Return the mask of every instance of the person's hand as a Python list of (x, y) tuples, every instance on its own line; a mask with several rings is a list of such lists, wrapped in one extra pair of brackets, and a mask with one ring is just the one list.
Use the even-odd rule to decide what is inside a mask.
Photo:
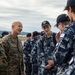
[(26, 75), (25, 70), (26, 70), (25, 63), (24, 65), (24, 72), (23, 70), (22, 75)]
[(56, 35), (56, 40), (58, 43), (59, 38), (61, 33), (59, 31)]
[(27, 55), (30, 57), (30, 54)]
[(48, 60), (48, 64), (46, 65), (46, 69), (49, 69), (53, 67), (54, 65), (54, 61), (52, 60)]
[(22, 75), (26, 75), (24, 71), (23, 70)]

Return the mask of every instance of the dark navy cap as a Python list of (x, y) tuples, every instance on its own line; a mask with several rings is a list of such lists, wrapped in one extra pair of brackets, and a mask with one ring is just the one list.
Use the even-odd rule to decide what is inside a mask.
[(26, 37), (27, 35), (27, 37), (31, 37), (31, 33), (27, 33)]
[(65, 22), (70, 21), (70, 19), (68, 15), (66, 14), (62, 14), (58, 16), (56, 21), (57, 23), (55, 26), (59, 27), (58, 26), (59, 21), (60, 22)]
[(74, 6), (75, 8), (75, 0), (67, 0), (67, 2), (66, 6), (64, 10), (68, 10), (66, 9), (70, 6)]
[(42, 36), (46, 33), (44, 31), (41, 31), (40, 35)]
[(43, 21), (41, 26), (44, 27), (49, 25), (51, 24), (47, 21)]
[(33, 32), (33, 37), (38, 36), (36, 35), (40, 35), (40, 33), (36, 31)]

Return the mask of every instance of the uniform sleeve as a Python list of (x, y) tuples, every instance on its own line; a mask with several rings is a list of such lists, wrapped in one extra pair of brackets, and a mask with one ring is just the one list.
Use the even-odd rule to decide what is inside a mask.
[(26, 41), (25, 43), (24, 41), (23, 52), (26, 56), (28, 56), (28, 52), (27, 49), (28, 45)]
[(9, 41), (7, 39), (3, 38), (2, 39), (2, 44), (3, 48), (5, 51), (6, 56), (8, 57), (8, 53), (10, 45), (9, 46)]
[(28, 53), (27, 49), (28, 45), (26, 41), (25, 43), (24, 41), (23, 52), (27, 58), (28, 55)]
[(42, 40), (39, 40), (37, 44), (37, 48), (38, 52), (37, 50), (38, 60), (37, 58), (38, 62), (38, 66), (39, 64), (41, 67), (42, 64), (45, 65), (45, 56), (43, 47), (43, 43)]
[(6, 57), (4, 49), (3, 50), (1, 43), (0, 46), (0, 69), (6, 67), (7, 65), (7, 57)]
[[(19, 62), (21, 67), (20, 68), (22, 70), (22, 72), (24, 72), (24, 64), (23, 63), (24, 60), (23, 60), (23, 46), (22, 46), (22, 43), (21, 40), (18, 39), (19, 42), (18, 44), (19, 44), (19, 47), (20, 47), (19, 50), (20, 50), (20, 55), (19, 54), (20, 58), (19, 61), (21, 61)], [(20, 48), (22, 48), (20, 49)]]
[(29, 56), (27, 55), (29, 54), (28, 51), (28, 45), (27, 41), (24, 42), (23, 51), (24, 59), (24, 63), (27, 61)]
[(31, 51), (31, 52), (30, 56), (31, 54), (30, 58), (30, 62), (33, 63), (37, 63), (37, 48), (36, 43)]
[(1, 41), (2, 47), (2, 53), (4, 54), (3, 61), (4, 59), (4, 63), (5, 61), (8, 66), (8, 54), (10, 45), (9, 44), (8, 40), (4, 38), (2, 38), (2, 43)]
[(61, 35), (59, 39), (59, 41), (56, 46), (55, 51), (52, 55), (52, 60), (53, 58), (54, 62), (60, 65), (66, 61), (66, 58), (69, 52), (70, 50), (71, 52), (71, 48), (74, 46), (72, 46), (73, 42), (73, 32), (69, 27), (68, 29), (64, 31)]

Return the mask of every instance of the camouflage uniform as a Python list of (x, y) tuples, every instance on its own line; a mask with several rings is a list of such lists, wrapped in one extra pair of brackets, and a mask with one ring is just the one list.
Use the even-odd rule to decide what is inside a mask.
[(30, 60), (30, 56), (29, 56), (31, 52), (31, 47), (30, 40), (26, 40), (24, 43), (23, 51), (24, 55), (24, 63), (26, 67), (26, 75), (31, 75), (31, 65)]
[(22, 50), (23, 52), (22, 48), (22, 44), (20, 40), (19, 40), (17, 36), (16, 38), (14, 37), (10, 34), (8, 35), (3, 38), (2, 39), (2, 44), (5, 51), (6, 57), (7, 55), (7, 60), (8, 64), (6, 72), (8, 72), (5, 74), (10, 75), (21, 75), (24, 67), (23, 66), (23, 54)]
[(75, 21), (70, 25), (66, 26), (65, 30), (63, 31), (59, 39), (59, 41), (56, 46), (55, 50), (52, 55), (54, 55), (50, 58), (54, 60), (55, 66), (57, 63), (58, 69), (57, 75), (75, 75)]
[(6, 71), (7, 63), (7, 57), (6, 57), (4, 49), (3, 50), (1, 43), (0, 45), (0, 75), (6, 75)]
[(55, 33), (53, 33), (49, 36), (51, 37), (48, 37), (45, 35), (39, 40), (37, 44), (38, 54), (38, 75), (55, 75), (56, 71), (56, 69), (54, 68), (50, 69), (46, 69), (45, 67), (47, 64), (48, 59), (53, 51), (55, 47), (56, 42), (55, 37)]
[(38, 70), (37, 59), (37, 49), (34, 47), (36, 47), (36, 43), (38, 39), (33, 39), (33, 41), (31, 43), (32, 47), (30, 60), (32, 64), (32, 75), (37, 75), (38, 74)]

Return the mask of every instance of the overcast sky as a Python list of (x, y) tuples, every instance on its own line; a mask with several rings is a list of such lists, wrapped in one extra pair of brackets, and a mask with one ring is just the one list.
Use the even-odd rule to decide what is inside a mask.
[(52, 31), (56, 32), (58, 31), (56, 27), (53, 26), (56, 24), (56, 17), (62, 13), (67, 13), (63, 11), (64, 8), (66, 4), (66, 0), (1, 0), (0, 3), (0, 30), (7, 30), (11, 31), (11, 26), (12, 22), (18, 20), (22, 22), (23, 26), (23, 31), (28, 32), (32, 32), (36, 30), (39, 31), (41, 31), (41, 25), (42, 21), (47, 20), (51, 23), (52, 27)]

